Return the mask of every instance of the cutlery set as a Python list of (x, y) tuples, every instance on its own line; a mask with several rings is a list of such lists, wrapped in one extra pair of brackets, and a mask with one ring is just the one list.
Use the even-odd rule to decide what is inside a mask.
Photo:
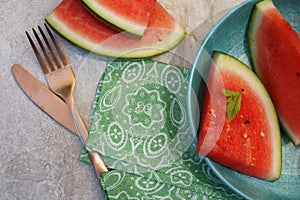
[[(85, 146), (88, 138), (88, 132), (86, 127), (86, 123), (77, 110), (73, 96), (76, 80), (75, 75), (68, 60), (64, 55), (49, 28), (46, 24), (44, 24), (48, 38), (40, 25), (38, 28), (40, 36), (36, 30), (32, 29), (37, 42), (40, 48), (38, 48), (28, 32), (26, 30), (26, 34), (32, 48), (38, 60), (48, 84), (48, 87), (44, 85), (18, 64), (12, 65), (12, 72), (16, 80), (22, 89), (35, 104), (58, 122), (77, 135)], [(94, 167), (97, 178), (99, 179), (102, 173), (108, 171), (107, 168), (99, 154), (94, 152), (89, 152), (89, 157)]]

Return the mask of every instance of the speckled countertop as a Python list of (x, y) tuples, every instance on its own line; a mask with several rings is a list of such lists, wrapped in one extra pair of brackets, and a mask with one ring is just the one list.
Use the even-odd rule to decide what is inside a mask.
[[(26, 0), (1, 0), (0, 15), (0, 59), (2, 63), (0, 73), (0, 193), (0, 199), (75, 199), (101, 199), (101, 192), (92, 167), (78, 160), (81, 149), (80, 141), (69, 132), (36, 107), (19, 88), (11, 73), (11, 66), (15, 63), (19, 63), (41, 81), (45, 82), (36, 60), (25, 36), (25, 31), (43, 23), (44, 19), (60, 2), (59, 0), (30, 1)], [(192, 62), (200, 43), (213, 25), (225, 14), (244, 0), (184, 0), (176, 1), (160, 0), (161, 4), (171, 13), (186, 30), (189, 42), (179, 48), (180, 52), (185, 54), (188, 62)], [(78, 79), (75, 94), (76, 102), (81, 113), (88, 118), (96, 86), (106, 63), (98, 57), (82, 50), (61, 39), (64, 44), (64, 49), (71, 61)], [(167, 54), (157, 58), (164, 60), (170, 59)], [(100, 62), (103, 62), (103, 67), (99, 67)], [(98, 66), (93, 65), (92, 62), (97, 62)]]

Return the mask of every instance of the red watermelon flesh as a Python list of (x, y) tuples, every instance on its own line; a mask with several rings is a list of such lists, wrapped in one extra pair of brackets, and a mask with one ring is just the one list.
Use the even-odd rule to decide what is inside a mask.
[(63, 0), (46, 19), (47, 23), (59, 33), (73, 43), (87, 50), (98, 54), (112, 57), (129, 58), (149, 57), (160, 54), (169, 50), (174, 47), (184, 38), (185, 32), (170, 14), (158, 3), (156, 3), (149, 20), (148, 26), (142, 38), (138, 39), (119, 32), (104, 24), (99, 22), (95, 16), (83, 6), (80, 0)]
[(82, 0), (89, 8), (99, 16), (119, 28), (139, 36), (142, 36), (147, 27), (150, 16), (154, 8), (155, 8), (156, 0)]
[(284, 130), (288, 134), (295, 145), (300, 144), (300, 122), (299, 124), (300, 115), (300, 39), (298, 34), (284, 18), (271, 0), (266, 0), (256, 4), (253, 10), (249, 26), (249, 40), (250, 52), (253, 62), (255, 71), (262, 81), (269, 93), (275, 106), (279, 119)]
[[(207, 90), (204, 99), (199, 130), (199, 136), (198, 140), (197, 151), (200, 155), (208, 157), (217, 163), (245, 174), (259, 178), (272, 181), (279, 178), (281, 171), (281, 139), (279, 126), (275, 110), (267, 92), (262, 84), (257, 77), (249, 68), (239, 61), (232, 57), (215, 51), (213, 59), (214, 62), (211, 67), (207, 84)], [(233, 119), (229, 119), (227, 109), (229, 105), (229, 100), (222, 92), (223, 88), (224, 90), (238, 92), (241, 98), (240, 108)]]

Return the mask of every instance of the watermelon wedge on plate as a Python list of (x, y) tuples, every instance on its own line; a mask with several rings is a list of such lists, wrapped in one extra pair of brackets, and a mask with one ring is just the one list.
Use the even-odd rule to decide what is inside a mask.
[(240, 172), (249, 175), (262, 179), (272, 181), (276, 180), (280, 177), (281, 171), (281, 138), (279, 125), (275, 110), (271, 100), (263, 85), (253, 71), (241, 62), (233, 57), (219, 52), (214, 52), (213, 61), (209, 73), (207, 85), (207, 89), (204, 99), (200, 124), (197, 151), (200, 155), (205, 156), (222, 165)]
[[(196, 135), (199, 125), (199, 116), (202, 112), (205, 84), (213, 52), (216, 50), (226, 53), (236, 58), (249, 66), (253, 66), (249, 55), (248, 36), (248, 28), (249, 21), (254, 5), (262, 0), (253, 0), (249, 1), (245, 1), (236, 7), (223, 17), (211, 31), (203, 42), (196, 57), (195, 61), (191, 69), (188, 92), (188, 116), (190, 123), (192, 132)], [(279, 199), (299, 199), (300, 195), (299, 187), (300, 183), (299, 174), (300, 174), (299, 163), (300, 148), (295, 146), (287, 136), (282, 132), (281, 136), (282, 142), (282, 170), (280, 178), (273, 182), (267, 181), (250, 176), (245, 175), (218, 164), (207, 157), (204, 157), (212, 172), (234, 191), (244, 199), (254, 200)], [(300, 0), (273, 0), (274, 4), (297, 32), (300, 33), (300, 25), (299, 21), (300, 17)]]
[(138, 39), (128, 36), (128, 34), (121, 33), (100, 22), (82, 3), (81, 0), (63, 0), (45, 20), (50, 26), (67, 39), (73, 43), (89, 51), (105, 56), (123, 58), (132, 58), (151, 57), (160, 54), (169, 50), (176, 46), (185, 36), (185, 32), (170, 14), (158, 3), (156, 3), (149, 20), (148, 26), (142, 38)]
[(278, 9), (276, 8), (271, 0), (264, 0), (256, 4), (252, 12), (249, 24), (249, 39), (250, 53), (254, 66), (255, 71), (262, 81), (269, 93), (275, 106), (280, 121), (283, 128), (295, 145), (300, 144), (300, 70), (300, 39), (298, 34), (284, 18)]
[(150, 16), (156, 4), (156, 0), (82, 0), (87, 6), (91, 10), (99, 16), (107, 21), (112, 24), (123, 30), (139, 36), (142, 36), (147, 27)]

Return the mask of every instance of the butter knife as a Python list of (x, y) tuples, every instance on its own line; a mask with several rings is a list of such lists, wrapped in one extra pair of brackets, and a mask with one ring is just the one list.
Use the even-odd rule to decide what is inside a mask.
[(11, 69), (13, 75), (16, 81), (25, 94), (42, 110), (46, 113), (56, 121), (75, 134), (78, 135), (71, 115), (63, 100), (50, 91), (49, 88), (42, 83), (22, 67), (18, 64), (14, 64)]
[[(21, 88), (24, 92), (36, 105), (50, 116), (56, 121), (71, 131), (78, 136), (77, 130), (72, 117), (64, 101), (54, 94), (48, 87), (43, 84), (18, 64), (14, 64), (11, 69), (13, 75), (15, 79)], [(94, 166), (97, 178), (99, 178), (103, 172), (107, 172), (107, 169), (101, 158), (99, 154), (95, 152), (88, 152), (91, 160)]]

